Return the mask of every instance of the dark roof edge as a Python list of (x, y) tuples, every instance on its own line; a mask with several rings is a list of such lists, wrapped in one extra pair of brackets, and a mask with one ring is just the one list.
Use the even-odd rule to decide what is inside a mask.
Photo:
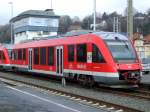
[(13, 18), (8, 22), (14, 22), (19, 20), (23, 18), (31, 17), (35, 17), (46, 18), (59, 18), (61, 17), (56, 15), (52, 16), (47, 16), (41, 15), (43, 16), (39, 15), (36, 15), (27, 14), (23, 15), (20, 15)]

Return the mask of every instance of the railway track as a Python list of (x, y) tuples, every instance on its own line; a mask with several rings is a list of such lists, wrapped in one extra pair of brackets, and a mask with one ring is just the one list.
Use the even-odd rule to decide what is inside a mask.
[[(123, 96), (128, 97), (135, 98), (139, 99), (150, 100), (150, 92), (149, 90), (150, 86), (148, 85), (141, 85), (139, 86), (141, 87), (136, 90), (119, 89), (114, 89), (106, 87), (101, 87), (97, 86), (99, 87), (89, 88), (94, 91), (96, 90), (97, 91), (103, 92), (110, 93)], [(33, 75), (29, 74), (31, 75), (23, 74), (21, 72), (21, 76), (20, 73), (19, 76), (28, 77), (26, 78), (30, 77), (34, 79), (46, 81), (49, 81), (50, 80), (47, 76), (43, 77), (44, 76), (35, 77), (38, 75)], [(69, 83), (69, 85), (78, 87), (79, 89), (79, 87), (82, 88), (83, 88), (83, 86), (81, 87), (81, 85), (77, 85), (75, 81), (75, 83), (71, 82), (67, 82), (67, 86)], [(60, 80), (56, 80), (56, 76), (53, 81), (53, 78), (51, 78), (51, 81), (55, 83), (60, 83)], [(18, 74), (14, 74), (17, 75), (18, 75)]]
[(140, 88), (136, 90), (130, 90), (116, 89), (107, 88), (105, 87), (106, 88), (102, 87), (100, 88), (96, 87), (95, 90), (105, 92), (114, 94), (128, 97), (140, 99), (148, 100), (149, 102), (150, 98), (150, 91), (148, 90), (141, 90)]
[(59, 95), (70, 98), (70, 99), (81, 102), (87, 104), (91, 106), (93, 106), (97, 108), (104, 109), (105, 111), (107, 110), (109, 112), (142, 112), (142, 111), (132, 108), (131, 108), (124, 106), (116, 104), (110, 103), (111, 102), (106, 102), (101, 100), (88, 97), (83, 96), (76, 94), (67, 92), (60, 90), (55, 89), (48, 87), (44, 87), (46, 86), (36, 84), (32, 82), (21, 81), (14, 79), (3, 76), (0, 76), (0, 80), (7, 84), (11, 86), (16, 86), (22, 84), (29, 86), (34, 87), (50, 92), (54, 94)]
[(144, 90), (148, 91), (146, 90), (150, 91), (150, 84), (140, 84), (139, 86), (140, 90), (144, 91), (142, 90), (146, 91)]

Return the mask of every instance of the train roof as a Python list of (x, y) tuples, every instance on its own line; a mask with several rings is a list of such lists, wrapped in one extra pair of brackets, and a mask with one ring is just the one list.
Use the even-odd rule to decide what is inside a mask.
[(128, 40), (127, 36), (124, 35), (120, 33), (110, 32), (93, 32), (93, 34), (95, 34), (101, 37), (102, 39), (107, 40), (116, 40), (116, 38), (120, 40)]
[(120, 40), (128, 40), (127, 36), (124, 35), (120, 33), (112, 32), (97, 31), (85, 30), (81, 30), (83, 31), (76, 31), (78, 32), (75, 31), (71, 32), (73, 31), (66, 33), (67, 34), (63, 35), (64, 37), (71, 36), (77, 36), (91, 33), (92, 34), (98, 35), (100, 37), (105, 40), (116, 40), (116, 38)]
[(16, 49), (20, 48), (35, 47), (39, 46), (40, 47), (49, 46), (58, 45), (69, 44), (73, 44), (85, 42), (90, 38), (93, 38), (93, 35), (97, 37), (99, 37), (104, 40), (116, 40), (116, 38), (120, 40), (127, 40), (129, 39), (125, 36), (119, 33), (110, 32), (96, 31), (87, 31), (83, 30), (85, 31), (81, 31), (75, 32), (75, 31), (67, 33), (64, 35), (54, 37), (50, 38), (52, 37), (41, 39), (35, 40), (30, 42), (22, 43), (14, 45), (14, 47), (12, 47)]

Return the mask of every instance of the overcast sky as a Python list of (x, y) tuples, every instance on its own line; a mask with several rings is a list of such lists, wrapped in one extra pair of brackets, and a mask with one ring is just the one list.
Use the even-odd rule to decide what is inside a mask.
[[(15, 16), (24, 11), (27, 10), (33, 9), (34, 10), (44, 10), (50, 8), (51, 8), (51, 0), (0, 0), (0, 25), (5, 24), (8, 22), (11, 16), (11, 11), (10, 4), (7, 3), (9, 2), (13, 2), (14, 10), (14, 16)], [(71, 17), (78, 16), (82, 19), (84, 17), (87, 15), (91, 14), (93, 10), (93, 0), (52, 0), (53, 8), (56, 14), (59, 15), (70, 15)], [(97, 0), (97, 12), (104, 13), (102, 12), (106, 12), (110, 13), (114, 11), (116, 11), (121, 14), (122, 13), (123, 15), (125, 9), (127, 5), (127, 0)], [(150, 9), (150, 0), (133, 0), (134, 6), (139, 12), (146, 12), (149, 7)]]

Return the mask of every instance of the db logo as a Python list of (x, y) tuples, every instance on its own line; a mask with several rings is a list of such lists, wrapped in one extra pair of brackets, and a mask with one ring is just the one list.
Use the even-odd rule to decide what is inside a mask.
[(128, 68), (132, 68), (133, 67), (129, 65)]
[(129, 64), (125, 64), (127, 65), (127, 68), (131, 69), (133, 67)]

